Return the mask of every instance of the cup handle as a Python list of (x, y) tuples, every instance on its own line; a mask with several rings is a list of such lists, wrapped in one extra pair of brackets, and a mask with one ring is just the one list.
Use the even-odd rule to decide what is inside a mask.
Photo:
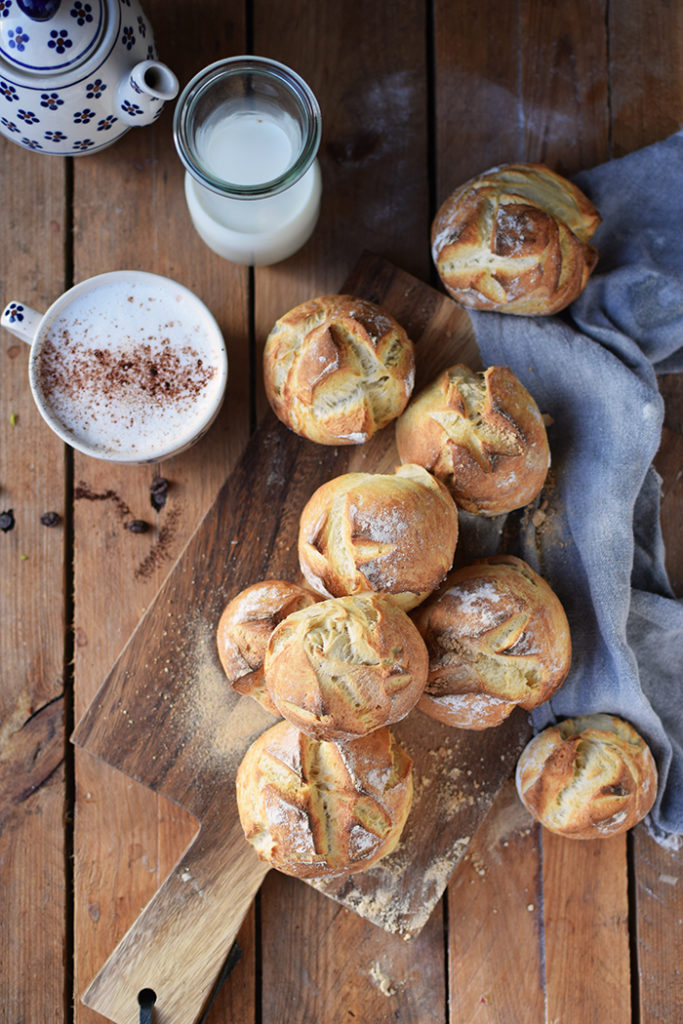
[(16, 301), (12, 301), (5, 308), (0, 316), (0, 326), (4, 327), (18, 338), (30, 345), (33, 343), (38, 330), (42, 315), (26, 305)]

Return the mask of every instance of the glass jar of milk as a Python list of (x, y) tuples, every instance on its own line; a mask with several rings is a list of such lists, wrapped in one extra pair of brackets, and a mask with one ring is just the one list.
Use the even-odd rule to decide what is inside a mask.
[(321, 136), (321, 114), (315, 95), (299, 75), (279, 62), (255, 56), (242, 56), (215, 62), (194, 77), (181, 94), (174, 115), (174, 141), (185, 168), (185, 196), (193, 224), (204, 241), (223, 258), (245, 265), (265, 265), (279, 262), (297, 251), (310, 237), (318, 218), (321, 190), (320, 169), (316, 158)]

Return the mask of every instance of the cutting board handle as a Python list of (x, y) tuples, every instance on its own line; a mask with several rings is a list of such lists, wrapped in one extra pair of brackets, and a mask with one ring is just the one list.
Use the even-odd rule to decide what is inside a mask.
[(235, 830), (233, 816), (216, 813), (205, 819), (192, 845), (122, 939), (82, 996), (82, 1003), (118, 1024), (139, 1024), (138, 994), (146, 988), (156, 994), (154, 1010), (155, 1024), (193, 1024), (198, 1020), (243, 921), (268, 869), (258, 858), (241, 833)]

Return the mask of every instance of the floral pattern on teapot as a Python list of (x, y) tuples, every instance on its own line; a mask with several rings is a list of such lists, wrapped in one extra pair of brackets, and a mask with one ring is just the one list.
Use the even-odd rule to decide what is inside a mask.
[[(105, 148), (136, 124), (148, 124), (161, 114), (165, 102), (177, 93), (177, 81), (170, 70), (157, 62), (152, 30), (136, 0), (108, 0), (108, 23), (105, 37), (106, 53), (97, 53), (65, 74), (32, 74), (23, 68), (20, 73), (0, 57), (0, 133), (26, 149), (58, 155), (77, 155)], [(23, 18), (5, 34), (5, 52), (26, 48), (34, 24), (39, 33), (40, 45), (57, 51), (69, 49), (73, 44), (66, 29), (46, 30), (46, 26)], [(85, 0), (71, 0), (68, 12), (76, 26), (93, 21), (93, 5)], [(16, 8), (16, 0), (0, 0), (0, 21)]]

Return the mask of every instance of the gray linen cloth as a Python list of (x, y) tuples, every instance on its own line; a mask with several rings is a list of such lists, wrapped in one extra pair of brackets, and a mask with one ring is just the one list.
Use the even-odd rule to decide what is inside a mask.
[(573, 665), (566, 683), (551, 700), (533, 713), (534, 728), (540, 729), (560, 718), (603, 711), (627, 718), (649, 743), (659, 768), (659, 794), (648, 823), (657, 839), (675, 846), (683, 829), (683, 603), (675, 598), (666, 574), (659, 516), (661, 482), (651, 464), (660, 442), (664, 409), (655, 374), (683, 371), (683, 131), (665, 140), (581, 174), (575, 182), (591, 198), (604, 220), (593, 238), (600, 260), (582, 295), (564, 313), (554, 317), (521, 317), (485, 312), (472, 313), (484, 364), (510, 366), (553, 422), (548, 429), (553, 462), (547, 488), (532, 506), (500, 523), (469, 525), (480, 534), (479, 543), (494, 552), (505, 535), (505, 548), (525, 559), (548, 580), (567, 610), (573, 637)]

